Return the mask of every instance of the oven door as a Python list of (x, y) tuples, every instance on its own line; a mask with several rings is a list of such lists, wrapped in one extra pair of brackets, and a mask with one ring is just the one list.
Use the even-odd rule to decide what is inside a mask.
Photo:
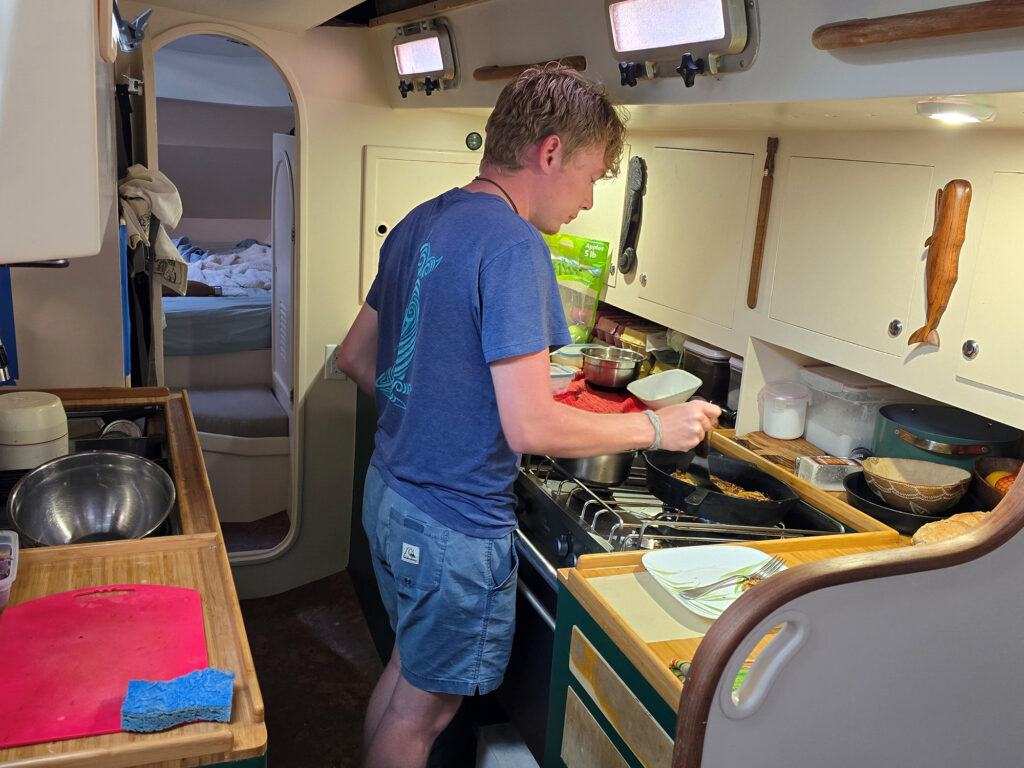
[(554, 566), (548, 563), (522, 530), (515, 530), (514, 543), (519, 559), (516, 614), (516, 627), (510, 661), (502, 684), (497, 691), (498, 700), (539, 764), (542, 760), (547, 722), (550, 675), (555, 631), (555, 619), (557, 599), (557, 578)]

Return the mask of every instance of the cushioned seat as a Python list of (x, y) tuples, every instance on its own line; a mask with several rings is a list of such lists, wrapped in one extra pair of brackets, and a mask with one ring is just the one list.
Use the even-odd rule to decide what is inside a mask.
[(188, 397), (198, 431), (224, 435), (252, 438), (287, 436), (289, 427), (287, 414), (279, 404), (270, 388), (262, 387), (207, 389), (187, 389)]

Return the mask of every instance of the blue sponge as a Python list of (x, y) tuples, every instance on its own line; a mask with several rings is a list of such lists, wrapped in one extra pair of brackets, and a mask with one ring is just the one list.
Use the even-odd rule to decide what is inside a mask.
[(207, 667), (168, 681), (130, 680), (121, 712), (121, 727), (123, 731), (144, 732), (161, 731), (182, 724), (201, 720), (225, 722), (230, 720), (234, 673)]

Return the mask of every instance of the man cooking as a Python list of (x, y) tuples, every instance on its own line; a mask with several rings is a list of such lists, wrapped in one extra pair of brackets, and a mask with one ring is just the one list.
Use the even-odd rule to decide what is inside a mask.
[(486, 142), (479, 175), (466, 185), (421, 204), (393, 229), (382, 247), (378, 274), (339, 351), (337, 365), (377, 401), (378, 427), (364, 494), (363, 517), (381, 595), (396, 634), (396, 646), (370, 700), (364, 731), (367, 766), (424, 766), (433, 740), (452, 718), (464, 695), (485, 694), (500, 685), (512, 645), (517, 561), (510, 534), (516, 525), (513, 485), (520, 453), (581, 457), (641, 448), (687, 450), (698, 444), (720, 414), (719, 407), (698, 401), (642, 413), (594, 414), (554, 402), (550, 389), (549, 349), (570, 342), (547, 245), (540, 233), (553, 234), (593, 204), (593, 184), (617, 172), (626, 128), (605, 92), (572, 69), (552, 65), (527, 70), (504, 88), (486, 125)]

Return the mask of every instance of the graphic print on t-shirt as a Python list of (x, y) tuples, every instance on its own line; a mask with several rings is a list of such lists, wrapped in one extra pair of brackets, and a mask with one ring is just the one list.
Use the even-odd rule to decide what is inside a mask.
[(404, 380), (415, 349), (419, 326), (420, 304), (420, 282), (433, 271), (442, 261), (441, 257), (431, 258), (429, 243), (425, 243), (420, 250), (417, 266), (417, 276), (414, 284), (412, 296), (405, 311), (394, 363), (378, 377), (375, 383), (377, 389), (393, 403), (404, 410), (406, 406), (403, 396), (411, 392), (411, 385)]

